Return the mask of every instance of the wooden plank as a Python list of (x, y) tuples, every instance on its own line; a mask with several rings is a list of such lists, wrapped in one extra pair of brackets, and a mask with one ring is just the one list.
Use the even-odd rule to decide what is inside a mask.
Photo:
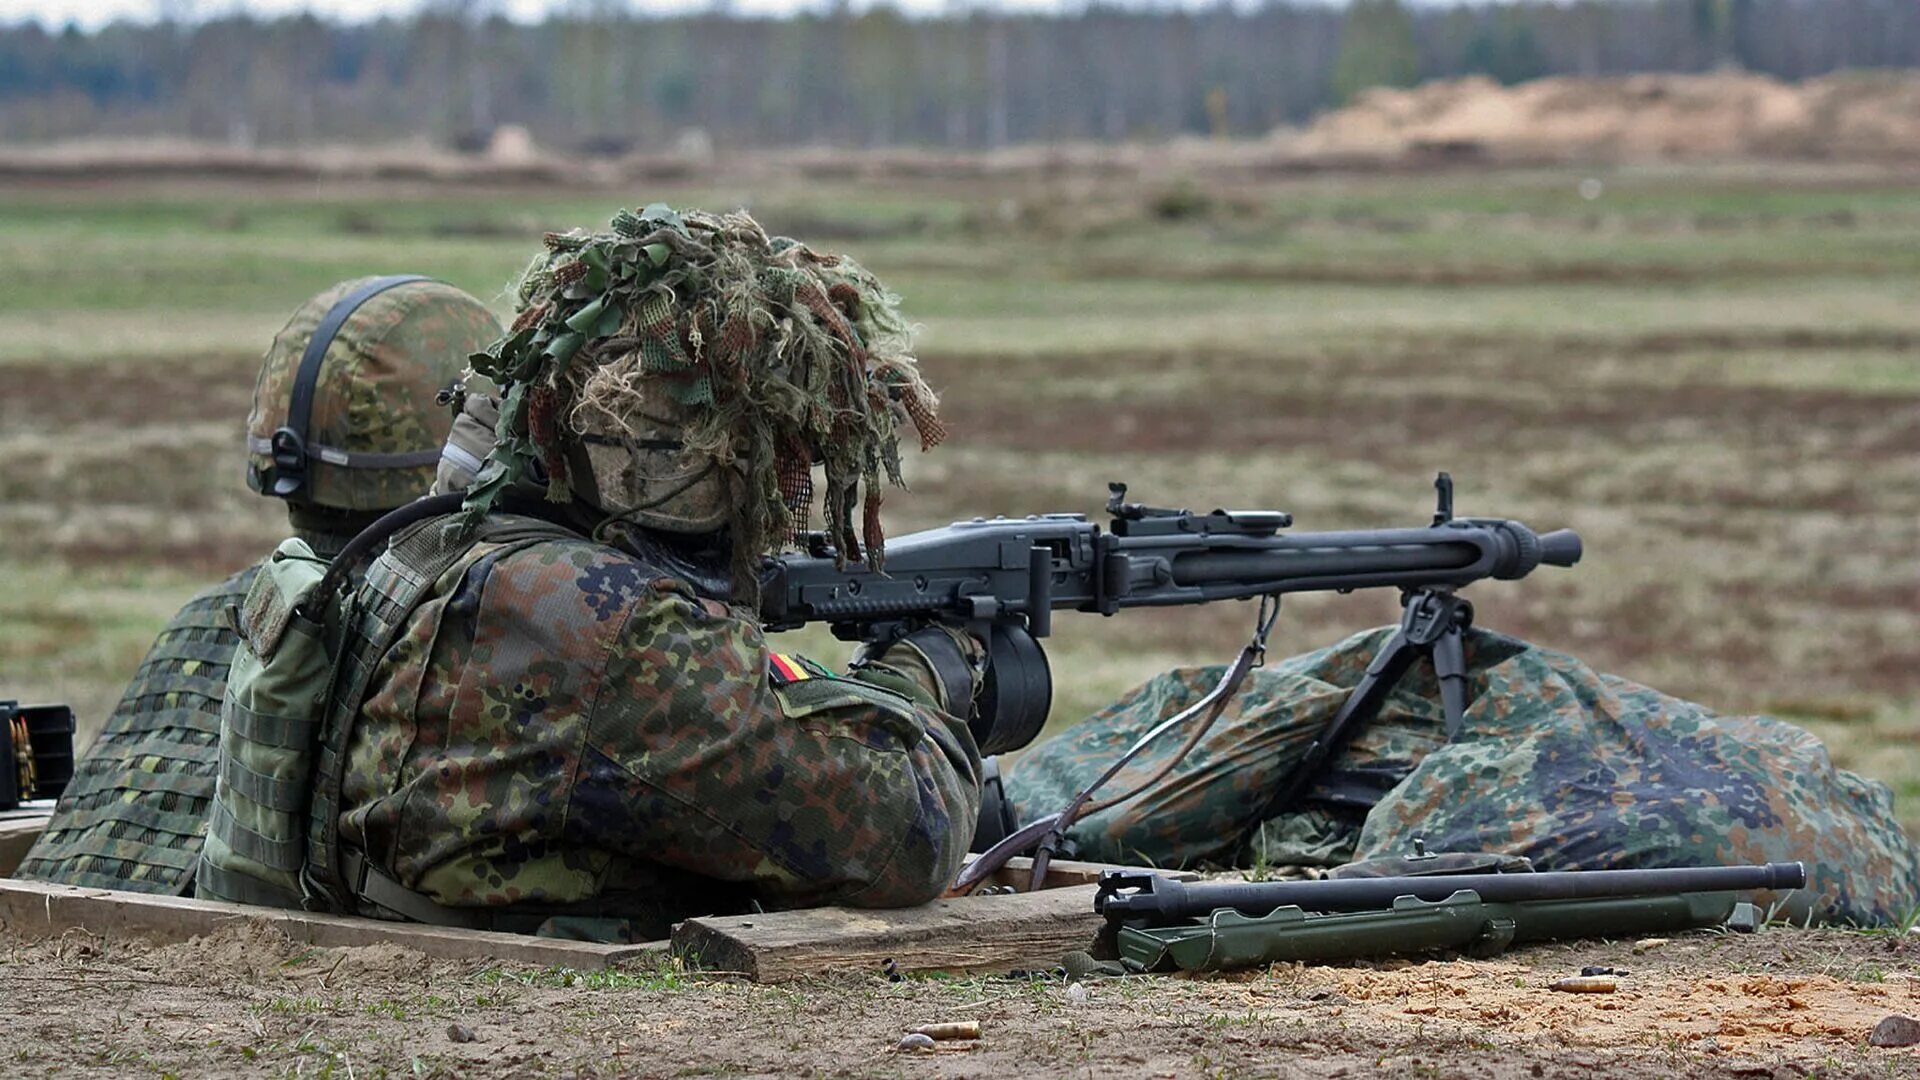
[(49, 816), (55, 808), (56, 800), (50, 798), (20, 801), (14, 809), (0, 811), (0, 821), (6, 821)]
[(15, 810), (0, 812), (0, 877), (10, 876), (18, 867), (34, 843), (45, 829), (52, 813), (53, 804), (52, 800), (40, 800), (23, 804)]
[(101, 936), (134, 936), (163, 944), (209, 934), (235, 919), (257, 920), (279, 930), (298, 943), (338, 948), (387, 942), (442, 959), (489, 960), (530, 966), (600, 969), (666, 950), (666, 941), (632, 945), (610, 945), (265, 908), (216, 901), (83, 888), (24, 881), (0, 880), (0, 921), (8, 930), (31, 936), (54, 936), (76, 927)]
[(1082, 885), (1011, 895), (958, 897), (906, 909), (870, 910), (835, 907), (749, 915), (689, 919), (675, 928), (672, 951), (690, 965), (708, 970), (738, 972), (758, 981), (772, 982), (838, 970), (879, 972), (890, 958), (900, 971), (1003, 972), (1012, 969), (1047, 969), (1058, 965), (1066, 952), (1090, 948), (1103, 920), (1093, 909), (1094, 886)]

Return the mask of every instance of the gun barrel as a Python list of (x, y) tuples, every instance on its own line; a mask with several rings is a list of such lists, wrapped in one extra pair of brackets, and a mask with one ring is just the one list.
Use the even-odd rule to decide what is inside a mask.
[(1798, 888), (1805, 884), (1805, 870), (1800, 862), (1779, 862), (1762, 865), (1561, 872), (1411, 876), (1266, 883), (1184, 883), (1158, 875), (1114, 870), (1104, 875), (1094, 906), (1111, 920), (1169, 920), (1199, 917), (1227, 907), (1258, 918), (1288, 905), (1312, 912), (1353, 912), (1389, 909), (1397, 898), (1410, 896), (1433, 903), (1468, 889), (1487, 902), (1496, 903)]
[(1583, 556), (1583, 544), (1577, 533), (1570, 529), (1558, 529), (1539, 536), (1542, 563), (1562, 567), (1575, 566)]
[(762, 618), (771, 629), (787, 629), (817, 620), (837, 624), (836, 633), (858, 636), (871, 624), (936, 616), (972, 621), (1027, 620), (1037, 637), (1050, 630), (1050, 610), (1080, 610), (1111, 614), (1123, 608), (1175, 606), (1286, 593), (1384, 588), (1462, 587), (1487, 578), (1509, 580), (1525, 577), (1541, 564), (1569, 566), (1580, 556), (1580, 539), (1567, 529), (1540, 535), (1521, 523), (1502, 519), (1458, 519), (1437, 526), (1284, 534), (1259, 514), (1172, 518), (1191, 526), (1107, 534), (1077, 515), (1039, 515), (1023, 519), (979, 519), (903, 536), (890, 545), (885, 574), (855, 562), (839, 566), (827, 552), (770, 559), (762, 590)]
[(1201, 551), (1175, 557), (1172, 566), (1173, 583), (1183, 586), (1270, 581), (1294, 586), (1288, 591), (1308, 591), (1323, 579), (1351, 577), (1357, 575), (1427, 575), (1440, 572), (1464, 570), (1478, 562), (1482, 553), (1471, 544), (1442, 542), (1415, 544), (1357, 544), (1341, 546), (1292, 547), (1276, 546), (1254, 549)]

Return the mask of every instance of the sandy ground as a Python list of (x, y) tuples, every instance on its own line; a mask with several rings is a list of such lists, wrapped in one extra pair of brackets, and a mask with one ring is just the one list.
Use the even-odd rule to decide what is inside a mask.
[[(1283, 966), (1230, 976), (1093, 979), (1080, 990), (1055, 979), (912, 978), (899, 982), (860, 972), (773, 988), (703, 978), (661, 967), (588, 975), (437, 962), (392, 945), (332, 950), (297, 947), (258, 924), (240, 923), (210, 938), (163, 947), (77, 935), (37, 942), (0, 934), (0, 1060), (13, 1075), (334, 1076), (986, 1076), (1434, 1076), (1495, 1077), (1663, 1075), (1695, 1077), (1920, 1076), (1920, 1048), (1870, 1048), (1868, 1034), (1886, 1015), (1920, 1013), (1920, 936), (1775, 929), (1756, 935), (1691, 934), (1658, 943), (1588, 943), (1530, 948), (1491, 961), (1396, 961), (1332, 967)], [(978, 1019), (984, 1037), (917, 1053), (894, 1049), (902, 1031), (919, 1023)], [(1627, 969), (1613, 995), (1570, 995), (1546, 987), (1590, 964)]]

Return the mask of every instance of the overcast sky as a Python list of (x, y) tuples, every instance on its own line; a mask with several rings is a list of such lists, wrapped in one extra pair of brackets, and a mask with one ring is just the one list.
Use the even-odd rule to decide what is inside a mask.
[[(37, 20), (44, 25), (58, 26), (74, 20), (89, 29), (117, 18), (152, 19), (165, 7), (205, 17), (245, 10), (264, 16), (307, 11), (338, 20), (368, 20), (382, 13), (404, 13), (420, 6), (418, 0), (169, 0), (0, 0), (0, 24)], [(1027, 10), (1053, 10), (1082, 7), (1083, 0), (890, 0), (895, 8), (930, 14), (951, 8), (988, 7)], [(551, 11), (572, 6), (569, 0), (493, 0), (493, 5), (515, 19), (536, 20)], [(829, 0), (727, 0), (730, 9), (745, 13), (786, 13), (801, 9), (823, 7)], [(713, 6), (711, 0), (627, 0), (634, 10), (663, 13), (703, 9)], [(1166, 4), (1169, 0), (1120, 0), (1130, 6)], [(1212, 0), (1170, 0), (1182, 6), (1200, 6)], [(869, 0), (854, 0), (854, 7), (866, 7)]]

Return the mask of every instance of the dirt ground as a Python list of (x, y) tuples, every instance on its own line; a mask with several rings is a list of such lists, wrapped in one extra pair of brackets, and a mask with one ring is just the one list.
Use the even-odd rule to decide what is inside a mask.
[[(1868, 1033), (1886, 1015), (1920, 1013), (1920, 936), (1789, 930), (1531, 947), (1491, 961), (1397, 961), (1326, 967), (1287, 965), (1232, 976), (1095, 978), (1078, 991), (1056, 978), (886, 978), (857, 972), (780, 987), (707, 979), (664, 966), (587, 974), (440, 962), (392, 945), (328, 950), (295, 946), (259, 923), (238, 923), (212, 937), (163, 947), (77, 935), (37, 941), (0, 933), (0, 1059), (13, 1075), (304, 1076), (865, 1076), (952, 1077), (1014, 1074), (1093, 1077), (1296, 1076), (1572, 1077), (1629, 1075), (1744, 1078), (1920, 1076), (1920, 1048), (1871, 1048)], [(983, 1038), (913, 1053), (895, 1050), (901, 1032), (920, 1023), (978, 1019)], [(1626, 969), (1612, 995), (1557, 994), (1546, 986), (1591, 964)]]
[(1599, 78), (1553, 77), (1505, 87), (1483, 76), (1427, 83), (1411, 89), (1380, 88), (1362, 94), (1353, 105), (1321, 116), (1303, 135), (1277, 131), (1274, 136), (1298, 159), (1397, 157), (1422, 154), (1496, 160), (1563, 160), (1600, 161), (1764, 157), (1863, 160), (1911, 151), (1920, 120), (1920, 79), (1907, 72), (1848, 72), (1791, 84), (1761, 75), (1727, 71), (1702, 74), (1645, 74)]

